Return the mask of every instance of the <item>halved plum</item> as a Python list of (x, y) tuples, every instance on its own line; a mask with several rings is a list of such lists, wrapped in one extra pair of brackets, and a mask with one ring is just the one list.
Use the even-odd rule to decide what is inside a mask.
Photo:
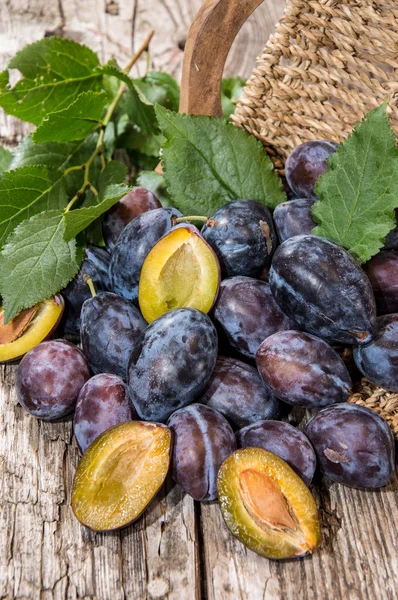
[(321, 535), (317, 509), (314, 499), (304, 483), (285, 461), (267, 450), (256, 448), (245, 448), (234, 452), (223, 463), (219, 471), (217, 481), (219, 501), (222, 515), (230, 532), (250, 549), (263, 556), (274, 559), (283, 559), (303, 556), (310, 553), (321, 544)]
[(171, 430), (166, 426), (152, 422), (130, 421), (116, 426), (106, 431), (91, 444), (83, 456), (75, 475), (72, 494), (72, 509), (77, 519), (84, 525), (96, 531), (105, 531), (118, 529), (128, 525), (137, 519), (157, 493), (162, 485), (169, 469), (172, 437)]
[(195, 308), (205, 313), (209, 312), (213, 305), (217, 296), (220, 279), (220, 268), (218, 260), (214, 252), (200, 234), (196, 227), (185, 223), (177, 226), (164, 236), (152, 249), (147, 256), (143, 265), (140, 278), (138, 295), (140, 308), (145, 319), (150, 323), (163, 314), (173, 309), (180, 308)]
[(5, 363), (19, 359), (35, 346), (41, 342), (49, 338), (56, 329), (61, 319), (64, 309), (64, 301), (61, 295), (58, 294), (50, 298), (22, 311), (8, 324), (4, 324), (4, 311), (2, 306), (0, 306), (0, 363)]

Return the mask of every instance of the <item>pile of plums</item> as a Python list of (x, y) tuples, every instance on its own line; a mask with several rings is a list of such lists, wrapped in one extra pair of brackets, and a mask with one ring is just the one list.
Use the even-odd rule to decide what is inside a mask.
[[(271, 558), (301, 556), (313, 551), (321, 541), (316, 505), (309, 489), (316, 467), (333, 481), (358, 488), (377, 488), (387, 484), (395, 471), (395, 447), (391, 429), (376, 412), (347, 402), (353, 382), (339, 351), (352, 345), (356, 368), (370, 381), (391, 391), (398, 391), (398, 231), (389, 234), (385, 248), (362, 269), (348, 252), (328, 240), (311, 235), (315, 182), (326, 169), (326, 158), (337, 149), (333, 142), (308, 142), (296, 148), (287, 160), (285, 177), (295, 198), (278, 206), (273, 215), (261, 203), (242, 199), (228, 203), (200, 223), (171, 208), (163, 208), (151, 192), (136, 187), (106, 215), (103, 226), (106, 248), (88, 247), (80, 272), (62, 293), (66, 304), (65, 333), (80, 334), (81, 348), (63, 339), (39, 343), (24, 356), (17, 371), (16, 386), (20, 404), (33, 415), (50, 421), (74, 412), (74, 432), (83, 457), (77, 470), (72, 497), (73, 512), (82, 523), (95, 530), (109, 530), (125, 526), (140, 515), (162, 485), (170, 468), (174, 480), (197, 501), (218, 500), (229, 530), (255, 552)], [(312, 410), (303, 432), (287, 422), (286, 417), (293, 406)], [(33, 317), (21, 334), (26, 335), (38, 317)]]

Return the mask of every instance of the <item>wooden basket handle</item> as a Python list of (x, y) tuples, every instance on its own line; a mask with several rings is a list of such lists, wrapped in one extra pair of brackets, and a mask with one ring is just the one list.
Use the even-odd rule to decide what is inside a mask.
[(180, 112), (198, 115), (222, 116), (221, 97), (221, 82), (225, 64), (231, 45), (242, 26), (252, 13), (264, 0), (206, 0), (198, 12), (189, 31), (185, 48), (182, 75), (180, 107)]

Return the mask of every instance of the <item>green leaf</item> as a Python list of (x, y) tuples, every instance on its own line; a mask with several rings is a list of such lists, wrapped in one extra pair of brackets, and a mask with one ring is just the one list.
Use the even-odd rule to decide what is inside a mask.
[(316, 192), (320, 199), (313, 205), (313, 218), (319, 225), (313, 230), (313, 234), (325, 237), (349, 250), (362, 262), (369, 260), (383, 246), (386, 236), (396, 225), (394, 209), (398, 207), (398, 152), (395, 135), (388, 122), (385, 103), (367, 114), (363, 120), (354, 128), (353, 132), (328, 159), (328, 171), (317, 181)]
[(222, 119), (202, 116), (193, 116), (173, 113), (157, 105), (156, 112), (160, 127), (167, 140), (163, 147), (162, 161), (165, 169), (165, 177), (169, 192), (177, 208), (186, 215), (193, 214), (210, 215), (227, 202), (239, 199), (250, 199), (258, 201), (272, 209), (286, 199), (281, 182), (274, 171), (273, 164), (258, 141), (252, 136)]
[(240, 77), (236, 77), (232, 78), (222, 79), (222, 85), (221, 98), (223, 113), (225, 117), (229, 117), (235, 110), (236, 105), (241, 95), (246, 84), (246, 80)]
[(180, 87), (173, 77), (166, 73), (154, 71), (149, 71), (143, 78), (134, 80), (135, 84), (139, 88), (146, 98), (149, 101), (153, 104), (159, 104), (164, 107), (177, 112), (179, 108), (180, 94)]
[(102, 73), (94, 71), (99, 63), (97, 55), (88, 48), (71, 40), (53, 37), (49, 37), (28, 45), (18, 52), (8, 65), (9, 69), (18, 69), (24, 77), (10, 89), (8, 71), (3, 71), (0, 75), (0, 104), (6, 112), (21, 119), (38, 125), (49, 113), (67, 108), (77, 97), (80, 93), (91, 90), (98, 91), (101, 87)]
[(81, 93), (73, 103), (67, 108), (56, 112), (50, 113), (41, 123), (32, 135), (33, 142), (66, 142), (83, 140), (98, 127), (101, 121), (107, 100), (107, 96), (105, 92), (95, 92), (90, 91)]
[[(106, 64), (96, 67), (96, 72), (106, 75), (110, 77), (116, 77), (119, 81), (123, 81), (129, 87), (133, 86), (133, 80), (122, 70), (120, 68), (115, 59), (110, 59)], [(113, 88), (112, 91), (117, 93), (117, 89)]]
[(110, 161), (106, 166), (99, 176), (98, 187), (98, 196), (91, 195), (89, 205), (65, 213), (64, 217), (65, 229), (64, 236), (66, 241), (70, 240), (75, 237), (108, 210), (123, 196), (129, 191), (128, 186), (121, 182), (126, 178), (127, 170), (124, 164), (114, 161)]
[(164, 177), (155, 171), (141, 171), (138, 176), (136, 180), (136, 185), (143, 188), (147, 189), (153, 193), (160, 201), (164, 207), (173, 206), (173, 204), (169, 194), (168, 193), (166, 183)]
[(77, 273), (81, 262), (82, 254), (77, 248), (75, 239), (67, 243), (63, 240), (63, 211), (50, 211), (38, 214), (20, 224), (9, 238), (0, 255), (0, 292), (4, 300), (5, 312), (5, 322), (10, 321), (19, 311), (51, 296), (67, 285)]
[(28, 166), (4, 173), (0, 180), (0, 249), (11, 231), (20, 223), (36, 214), (46, 210), (64, 208), (68, 201), (65, 182), (61, 174), (43, 166)]
[(8, 150), (0, 146), (0, 175), (4, 172), (8, 170), (11, 163), (12, 157), (12, 153)]

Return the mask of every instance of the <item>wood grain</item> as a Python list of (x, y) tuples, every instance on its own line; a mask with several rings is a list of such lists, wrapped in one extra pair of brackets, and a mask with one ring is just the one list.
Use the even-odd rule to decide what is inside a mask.
[[(38, 421), (28, 415), (17, 403), (13, 384), (16, 367), (0, 367), (0, 599), (5, 600), (300, 600), (394, 600), (398, 597), (397, 525), (397, 480), (383, 490), (363, 492), (319, 481), (314, 488), (322, 519), (324, 543), (312, 558), (278, 563), (258, 557), (239, 543), (227, 532), (216, 503), (197, 505), (170, 481), (145, 514), (136, 524), (116, 533), (96, 534), (81, 527), (70, 511), (70, 494), (73, 477), (79, 458), (70, 420), (51, 424)], [(121, 64), (126, 63), (152, 26), (158, 30), (151, 49), (151, 66), (180, 76), (182, 50), (189, 27), (201, 0), (38, 0), (1, 0), (0, 5), (0, 69), (4, 68), (12, 55), (25, 44), (47, 35), (64, 35), (85, 43), (98, 52), (102, 62), (114, 55)], [(248, 75), (262, 47), (283, 9), (284, 0), (263, 3), (243, 27), (232, 49), (225, 73)], [(13, 146), (31, 127), (0, 113), (0, 142)], [(143, 73), (144, 63), (140, 61), (134, 74)]]

